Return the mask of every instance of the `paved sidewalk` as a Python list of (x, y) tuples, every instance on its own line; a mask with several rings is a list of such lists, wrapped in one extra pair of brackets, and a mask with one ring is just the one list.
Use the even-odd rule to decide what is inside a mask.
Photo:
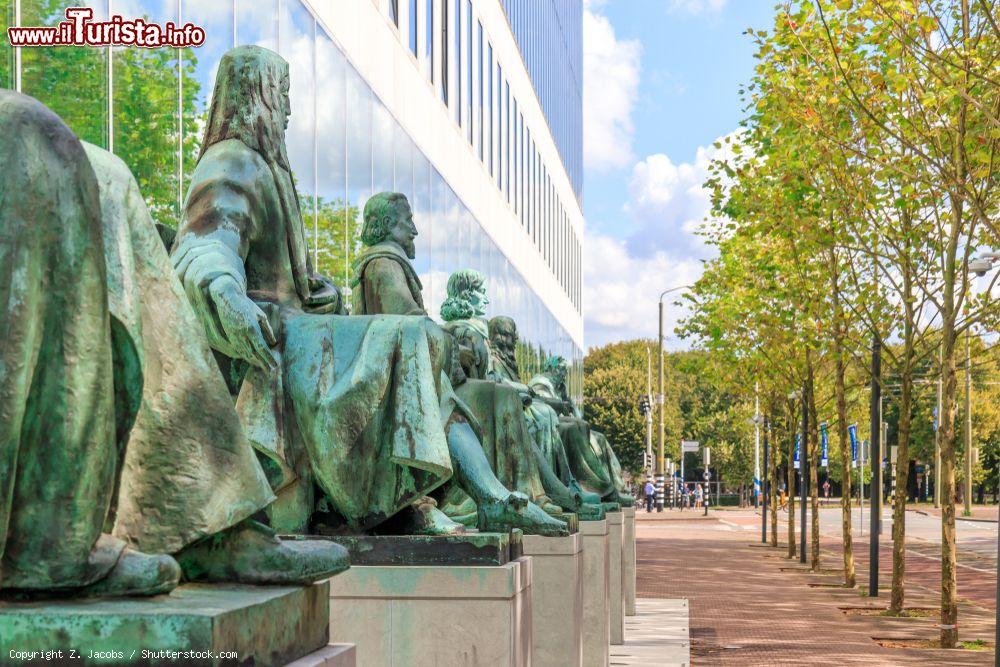
[(636, 600), (636, 616), (626, 617), (625, 644), (618, 646), (612, 645), (610, 651), (610, 665), (615, 666), (641, 666), (686, 667), (690, 664), (689, 613), (687, 600), (645, 598)]
[[(991, 665), (992, 651), (954, 651), (882, 648), (873, 638), (936, 638), (936, 618), (897, 618), (845, 614), (842, 608), (886, 607), (887, 599), (870, 600), (857, 590), (841, 589), (842, 574), (836, 570), (839, 555), (828, 550), (824, 555), (825, 574), (814, 574), (783, 557), (784, 550), (759, 545), (760, 533), (750, 530), (745, 518), (724, 511), (705, 517), (693, 512), (671, 512), (649, 515), (637, 512), (637, 587), (639, 597), (688, 599), (690, 608), (691, 661), (693, 665), (808, 665), (814, 663), (842, 665)], [(992, 638), (992, 611), (965, 602), (961, 611), (963, 639)], [(935, 598), (929, 590), (912, 585), (907, 599), (916, 605), (933, 607)], [(859, 581), (866, 575), (862, 566)]]

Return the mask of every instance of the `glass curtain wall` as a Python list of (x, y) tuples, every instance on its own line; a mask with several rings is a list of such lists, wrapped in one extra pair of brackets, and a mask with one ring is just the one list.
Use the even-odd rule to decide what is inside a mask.
[[(204, 46), (192, 49), (23, 49), (21, 67), (22, 90), (53, 108), (82, 139), (114, 151), (132, 168), (156, 223), (173, 228), (179, 222), (183, 199), (202, 139), (201, 133), (219, 59), (233, 45), (256, 44), (279, 52), (291, 64), (291, 115), (287, 134), (288, 152), (315, 267), (344, 287), (348, 284), (350, 263), (358, 249), (363, 206), (374, 191), (394, 190), (408, 196), (419, 231), (416, 266), (424, 287), (424, 296), (430, 316), (438, 318), (448, 276), (459, 268), (475, 268), (488, 276), (492, 313), (514, 317), (524, 340), (519, 355), (525, 377), (537, 372), (546, 356), (559, 354), (572, 364), (571, 389), (578, 398), (582, 392), (582, 354), (529, 285), (510, 264), (451, 187), (417, 147), (303, 3), (298, 0), (130, 0), (128, 7), (155, 22), (190, 21), (203, 27), (209, 37)], [(108, 0), (25, 0), (22, 4), (22, 24), (53, 25), (67, 6), (93, 6), (96, 16), (107, 17)], [(503, 116), (494, 131), (492, 119), (486, 132), (495, 136), (505, 158), (519, 148), (508, 127), (520, 122), (517, 115)], [(15, 62), (4, 31), (0, 51), (0, 87), (14, 87)], [(522, 185), (522, 174), (504, 175), (513, 200)], [(12, 0), (0, 0), (0, 20), (13, 23)], [(496, 68), (496, 90), (487, 78), (489, 95), (498, 95), (503, 74)], [(513, 172), (522, 149), (504, 164)], [(483, 68), (494, 74), (488, 47)]]

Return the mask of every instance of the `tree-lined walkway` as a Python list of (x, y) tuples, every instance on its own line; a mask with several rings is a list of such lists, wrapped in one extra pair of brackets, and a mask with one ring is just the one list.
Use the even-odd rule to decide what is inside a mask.
[[(924, 665), (931, 664), (992, 665), (992, 652), (884, 648), (872, 638), (937, 638), (937, 618), (896, 618), (845, 614), (841, 608), (887, 606), (887, 597), (875, 601), (861, 595), (859, 591), (836, 588), (841, 580), (836, 542), (824, 540), (824, 566), (835, 570), (813, 575), (796, 561), (784, 559), (784, 548), (776, 550), (758, 544), (760, 534), (746, 513), (712, 512), (708, 519), (695, 512), (637, 513), (638, 596), (657, 598), (686, 598), (689, 602), (692, 665), (856, 664), (877, 665)], [(992, 636), (992, 611), (963, 601), (962, 640)], [(940, 600), (932, 591), (913, 584), (908, 589), (908, 605), (936, 607)], [(859, 563), (858, 581), (867, 581), (866, 562)]]

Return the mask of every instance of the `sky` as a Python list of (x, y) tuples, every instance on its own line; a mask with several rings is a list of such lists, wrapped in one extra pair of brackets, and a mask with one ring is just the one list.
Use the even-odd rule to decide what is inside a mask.
[[(738, 90), (752, 78), (754, 46), (744, 30), (769, 28), (773, 15), (773, 0), (585, 0), (584, 35), (585, 256), (585, 345), (590, 348), (621, 340), (657, 336), (657, 300), (662, 290), (691, 284), (701, 273), (702, 261), (714, 255), (695, 232), (710, 210), (708, 196), (702, 187), (709, 163), (718, 151), (712, 144), (737, 131), (745, 115)], [(666, 296), (665, 348), (682, 350), (691, 344), (677, 340), (672, 331), (685, 311)]]

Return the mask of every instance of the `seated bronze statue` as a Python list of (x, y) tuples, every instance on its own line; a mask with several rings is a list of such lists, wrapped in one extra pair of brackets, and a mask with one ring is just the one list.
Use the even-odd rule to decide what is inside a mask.
[[(286, 154), (285, 132), (290, 112), (288, 63), (270, 50), (246, 45), (230, 51), (221, 59), (201, 150), (172, 252), (174, 268), (224, 368), (250, 441), (264, 459), (268, 478), (278, 498), (268, 510), (269, 521), (281, 532), (360, 532), (380, 528), (401, 511), (409, 517), (398, 527), (407, 532), (446, 533), (464, 530), (441, 514), (427, 497), (453, 479), (478, 501), (477, 527), (501, 532), (516, 526), (541, 533), (565, 528), (529, 504), (527, 498), (504, 488), (489, 469), (475, 432), (475, 422), (453, 391), (452, 340), (420, 310), (393, 303), (399, 286), (380, 282), (366, 286), (373, 307), (345, 316), (340, 293), (329, 280), (312, 272), (296, 190)], [(376, 195), (366, 204), (364, 240), (397, 235), (395, 205)], [(370, 253), (361, 269), (381, 266)], [(398, 243), (390, 251), (406, 257)], [(390, 277), (406, 282), (401, 270)]]
[[(631, 507), (635, 499), (629, 494), (621, 472), (621, 465), (604, 435), (591, 428), (569, 396), (566, 384), (568, 369), (563, 357), (555, 356), (546, 360), (541, 373), (533, 377), (528, 383), (538, 398), (551, 406), (559, 415), (559, 431), (572, 474), (581, 489), (597, 496), (611, 509), (620, 506)], [(588, 502), (594, 496), (587, 496)]]
[(99, 148), (81, 143), (55, 114), (30, 97), (0, 90), (0, 142), (10, 162), (0, 175), (0, 297), (5, 305), (6, 335), (0, 358), (0, 494), (0, 587), (5, 595), (150, 595), (169, 592), (183, 575), (186, 580), (264, 584), (306, 583), (335, 574), (348, 566), (346, 551), (324, 542), (285, 543), (250, 518), (274, 498), (247, 440), (198, 322), (188, 304), (131, 173), (119, 159)]

